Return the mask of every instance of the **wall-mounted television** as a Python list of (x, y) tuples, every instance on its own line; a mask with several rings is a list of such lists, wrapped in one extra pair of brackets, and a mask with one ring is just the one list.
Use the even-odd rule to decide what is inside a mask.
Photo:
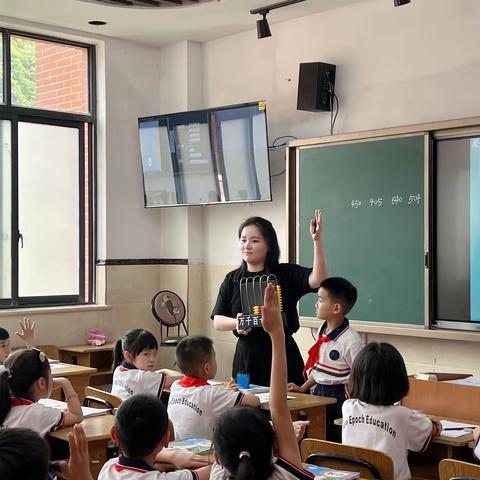
[(268, 145), (266, 109), (265, 102), (259, 101), (246, 104), (148, 117), (138, 118), (144, 190), (144, 207), (157, 207), (212, 204), (235, 202), (254, 202), (271, 201), (271, 188)]

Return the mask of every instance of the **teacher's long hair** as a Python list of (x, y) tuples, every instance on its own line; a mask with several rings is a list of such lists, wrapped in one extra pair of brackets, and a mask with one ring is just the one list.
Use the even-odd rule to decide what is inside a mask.
[[(244, 228), (251, 225), (257, 227), (268, 245), (268, 250), (265, 262), (265, 269), (267, 273), (271, 273), (278, 264), (279, 263), (280, 251), (276, 232), (271, 222), (261, 217), (250, 217), (243, 222), (239, 227), (238, 232), (238, 238), (240, 239)], [(242, 259), (242, 264), (236, 271), (239, 277), (243, 276), (247, 270), (247, 263)]]

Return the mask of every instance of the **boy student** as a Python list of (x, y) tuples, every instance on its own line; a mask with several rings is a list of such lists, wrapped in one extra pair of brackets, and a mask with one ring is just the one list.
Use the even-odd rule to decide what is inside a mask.
[(117, 411), (111, 433), (112, 438), (120, 447), (123, 453), (120, 457), (109, 460), (103, 467), (97, 480), (127, 480), (131, 479), (142, 480), (207, 480), (210, 475), (210, 465), (195, 470), (182, 469), (166, 473), (158, 471), (153, 467), (157, 463), (176, 463), (173, 458), (174, 452), (167, 458), (167, 453), (161, 450), (168, 446), (170, 433), (168, 427), (169, 422), (167, 411), (161, 400), (153, 395), (137, 394), (124, 401)]
[(338, 402), (327, 406), (327, 440), (341, 442), (341, 427), (335, 425), (334, 420), (342, 417), (342, 406), (347, 394), (346, 389), (354, 359), (363, 347), (360, 335), (349, 326), (349, 321), (345, 316), (354, 305), (357, 299), (357, 290), (348, 280), (338, 277), (331, 277), (322, 281), (318, 293), (318, 299), (316, 305), (316, 317), (325, 321), (319, 329), (316, 342), (308, 352), (309, 356), (305, 366), (304, 374), (309, 376), (302, 386), (290, 383), (288, 387), (290, 391), (307, 392), (315, 385), (313, 394), (335, 398)]
[(260, 406), (260, 401), (255, 395), (242, 393), (225, 388), (219, 385), (209, 385), (208, 380), (214, 379), (217, 372), (217, 366), (213, 342), (209, 337), (197, 335), (184, 338), (177, 346), (176, 353), (176, 362), (185, 377), (172, 384), (168, 405), (168, 414), (174, 426), (175, 435), (176, 439), (184, 439), (193, 437), (211, 439), (214, 427), (218, 418), (223, 412), (236, 405), (245, 405), (255, 407)]

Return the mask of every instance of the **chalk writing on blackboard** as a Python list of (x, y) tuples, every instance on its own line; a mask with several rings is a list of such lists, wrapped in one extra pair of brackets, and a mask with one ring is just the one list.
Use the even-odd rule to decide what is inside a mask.
[[(422, 198), (421, 194), (417, 193), (418, 194), (410, 194), (405, 197), (409, 199), (405, 203), (412, 206), (420, 205), (420, 202)], [(370, 199), (366, 202), (366, 206), (373, 207), (380, 207), (384, 204), (383, 197), (370, 197)], [(394, 194), (391, 198), (391, 205), (396, 206), (400, 206), (404, 201), (404, 197), (398, 194)], [(352, 208), (357, 209), (362, 206), (362, 200), (358, 199), (353, 199), (350, 203)]]

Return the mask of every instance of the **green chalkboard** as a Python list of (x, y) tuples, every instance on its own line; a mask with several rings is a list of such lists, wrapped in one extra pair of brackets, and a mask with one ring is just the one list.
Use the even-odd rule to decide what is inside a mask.
[[(407, 136), (300, 148), (297, 169), (297, 206), (299, 215), (297, 228), (298, 262), (303, 265), (312, 265), (312, 240), (307, 227), (314, 209), (319, 208), (324, 212), (324, 228), (323, 239), (327, 255), (329, 275), (346, 277), (357, 287), (359, 294), (357, 304), (348, 315), (349, 319), (374, 322), (424, 325), (424, 181), (425, 135)], [(313, 318), (316, 295), (309, 294), (300, 301), (300, 315)]]

